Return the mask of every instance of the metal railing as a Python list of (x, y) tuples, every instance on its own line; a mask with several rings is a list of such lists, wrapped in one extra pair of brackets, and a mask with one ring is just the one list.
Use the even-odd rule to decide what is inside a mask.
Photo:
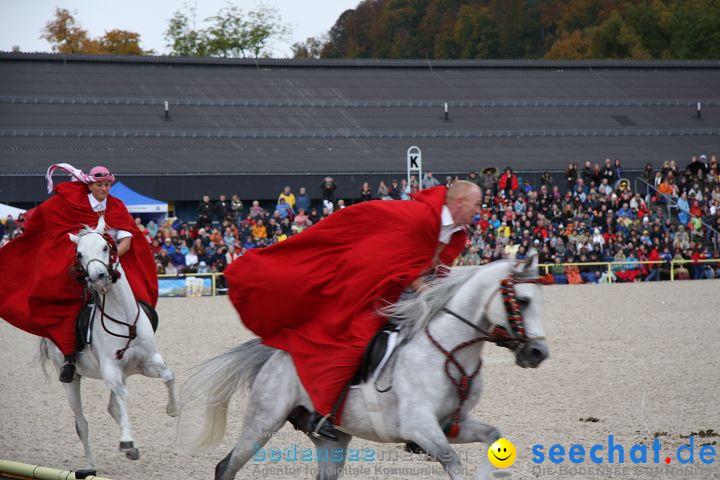
[[(614, 272), (620, 271), (621, 267), (625, 265), (630, 265), (634, 266), (643, 265), (656, 266), (661, 269), (663, 265), (669, 268), (669, 281), (675, 281), (677, 265), (694, 264), (710, 264), (715, 263), (720, 264), (720, 259), (703, 259), (701, 260), (642, 261), (622, 262), (576, 262), (556, 264), (542, 264), (538, 267), (547, 274), (552, 274), (551, 268), (561, 266), (563, 269), (562, 275), (565, 275), (565, 268), (572, 266), (582, 267), (589, 266), (603, 266), (603, 271), (607, 273), (607, 281), (613, 284)], [(212, 296), (227, 293), (227, 287), (219, 287), (218, 278), (223, 276), (223, 272), (214, 272), (212, 273), (194, 273), (171, 275), (158, 275), (159, 283), (163, 280), (181, 280), (189, 278), (209, 278), (211, 282), (209, 291), (206, 293), (204, 288), (201, 290), (197, 288), (193, 289), (192, 282), (186, 282), (182, 289), (182, 293), (178, 293), (160, 296), (177, 297), (189, 297)]]
[(683, 260), (673, 260), (667, 261), (663, 260), (659, 261), (603, 262), (577, 262), (554, 264), (541, 264), (539, 267), (544, 270), (546, 275), (554, 273), (550, 270), (554, 267), (563, 267), (562, 275), (565, 275), (565, 267), (574, 266), (580, 267), (591, 266), (604, 266), (603, 270), (606, 270), (608, 283), (613, 283), (613, 273), (615, 271), (620, 271), (620, 266), (625, 265), (631, 265), (635, 266), (642, 265), (657, 265), (657, 268), (661, 268), (661, 266), (669, 266), (669, 281), (675, 281), (676, 265), (695, 264), (708, 264), (715, 263), (720, 264), (720, 259)]

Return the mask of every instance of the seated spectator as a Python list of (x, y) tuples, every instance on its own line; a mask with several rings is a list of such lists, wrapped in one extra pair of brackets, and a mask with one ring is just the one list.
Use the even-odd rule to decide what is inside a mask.
[(197, 273), (197, 265), (199, 261), (194, 247), (189, 249), (189, 252), (185, 256), (185, 273)]
[(301, 209), (298, 213), (293, 220), (294, 225), (299, 226), (299, 232), (311, 225), (309, 218), (305, 211)]
[(226, 246), (230, 247), (234, 247), (236, 243), (236, 237), (231, 228), (232, 227), (227, 227), (226, 226), (225, 231), (223, 238), (223, 242)]
[(553, 276), (554, 280), (556, 284), (568, 284), (567, 276), (565, 274), (565, 267), (561, 264), (561, 260), (560, 256), (555, 256), (553, 260), (554, 264), (549, 267), (550, 272)]
[(250, 209), (250, 216), (255, 219), (260, 218), (264, 216), (264, 211), (260, 205), (258, 200), (254, 200)]
[(266, 228), (262, 219), (259, 219), (256, 223), (252, 228), (252, 236), (253, 240), (257, 241), (261, 239), (266, 239), (268, 235)]
[(577, 265), (568, 265), (565, 269), (565, 274), (567, 278), (568, 284), (582, 284), (583, 280), (580, 274), (579, 269)]
[(399, 186), (400, 196), (400, 200), (410, 200), (411, 198), (412, 189), (410, 185), (408, 184), (407, 180), (403, 178), (400, 182), (400, 188)]
[(281, 196), (278, 201), (275, 211), (279, 214), (279, 218), (282, 219), (288, 218), (292, 219), (294, 213), (291, 206), (286, 201), (285, 197)]
[(205, 261), (201, 261), (198, 263), (197, 272), (198, 274), (202, 274), (209, 273), (210, 269)]
[(680, 249), (676, 249), (675, 254), (673, 258), (674, 265), (674, 276), (675, 280), (690, 280), (690, 275), (685, 262), (687, 260), (683, 255)]
[(390, 185), (387, 190), (387, 195), (393, 200), (402, 200), (402, 190), (397, 179), (393, 179)]
[(381, 180), (377, 191), (377, 197), (382, 200), (392, 200), (392, 199), (389, 194), (389, 189), (385, 183), (385, 182)]

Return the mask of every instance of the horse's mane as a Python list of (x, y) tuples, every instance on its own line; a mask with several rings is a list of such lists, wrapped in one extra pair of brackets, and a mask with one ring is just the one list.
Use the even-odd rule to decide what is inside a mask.
[(411, 298), (397, 302), (382, 309), (381, 314), (387, 317), (393, 324), (411, 329), (406, 336), (412, 336), (418, 331), (424, 328), (427, 323), (438, 314), (452, 296), (454, 292), (479, 270), (485, 267), (466, 267), (452, 269), (448, 277), (436, 279), (429, 283), (427, 289), (420, 294)]

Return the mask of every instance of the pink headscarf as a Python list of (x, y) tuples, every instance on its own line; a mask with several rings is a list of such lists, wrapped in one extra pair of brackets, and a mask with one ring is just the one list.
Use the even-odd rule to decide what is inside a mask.
[(87, 174), (67, 163), (62, 163), (58, 164), (53, 164), (48, 168), (46, 176), (48, 193), (51, 193), (53, 189), (52, 175), (57, 168), (67, 172), (78, 181), (89, 185), (96, 182), (101, 182), (110, 181), (111, 183), (115, 181), (114, 175), (105, 166), (96, 166), (92, 168), (88, 174)]

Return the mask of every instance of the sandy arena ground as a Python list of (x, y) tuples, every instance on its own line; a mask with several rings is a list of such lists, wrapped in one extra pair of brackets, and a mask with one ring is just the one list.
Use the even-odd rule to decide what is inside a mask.
[[(689, 441), (684, 436), (711, 429), (720, 433), (720, 353), (720, 280), (669, 283), (545, 287), (545, 323), (552, 355), (538, 370), (519, 369), (508, 351), (490, 346), (485, 351), (485, 393), (473, 413), (500, 429), (518, 450), (516, 464), (501, 472), (508, 478), (651, 478), (662, 473), (661, 478), (720, 478), (720, 436), (694, 437), (695, 471), (679, 473), (676, 449)], [(0, 458), (64, 469), (83, 468), (83, 454), (61, 384), (54, 377), (47, 382), (36, 360), (37, 339), (0, 321)], [(161, 381), (135, 376), (129, 380), (131, 419), (141, 458), (133, 463), (117, 451), (119, 429), (106, 411), (108, 391), (100, 381), (85, 381), (83, 388), (85, 411), (90, 423), (91, 439), (99, 474), (115, 479), (212, 479), (215, 465), (233, 447), (243, 412), (243, 397), (238, 395), (231, 406), (230, 423), (225, 441), (217, 451), (201, 456), (181, 456), (173, 450), (175, 420), (164, 414), (165, 390)], [(251, 336), (240, 324), (226, 297), (196, 299), (164, 298), (159, 303), (161, 322), (158, 336), (160, 349), (182, 383), (189, 368)], [(587, 454), (591, 445), (602, 444), (605, 463), (609, 433), (625, 448), (625, 469), (587, 473), (569, 468), (597, 468), (589, 459), (575, 466), (567, 458), (558, 466), (546, 459), (551, 444), (584, 444)], [(400, 467), (428, 469), (438, 466), (415, 456), (413, 460), (401, 462), (377, 461), (354, 464), (365, 473), (349, 472), (344, 478), (362, 479), (447, 478), (436, 474), (410, 474), (386, 469)], [(659, 465), (652, 463), (653, 450), (648, 449), (649, 468), (660, 467), (658, 472), (636, 471), (628, 456), (632, 444), (651, 444), (657, 434), (662, 446)], [(300, 462), (279, 462), (278, 467), (301, 468), (298, 474), (269, 474), (259, 469), (270, 463), (256, 462), (240, 471), (237, 478), (313, 478)], [(267, 446), (297, 445), (311, 447), (310, 443), (286, 426)], [(472, 472), (486, 453), (483, 445), (456, 447)], [(401, 452), (399, 444), (382, 445), (355, 439), (350, 447), (370, 447), (377, 452)], [(718, 452), (712, 465), (702, 465), (698, 457), (701, 444), (711, 443)], [(534, 444), (543, 444), (546, 457), (541, 469), (531, 461)], [(668, 467), (664, 462), (666, 455), (673, 460)]]

